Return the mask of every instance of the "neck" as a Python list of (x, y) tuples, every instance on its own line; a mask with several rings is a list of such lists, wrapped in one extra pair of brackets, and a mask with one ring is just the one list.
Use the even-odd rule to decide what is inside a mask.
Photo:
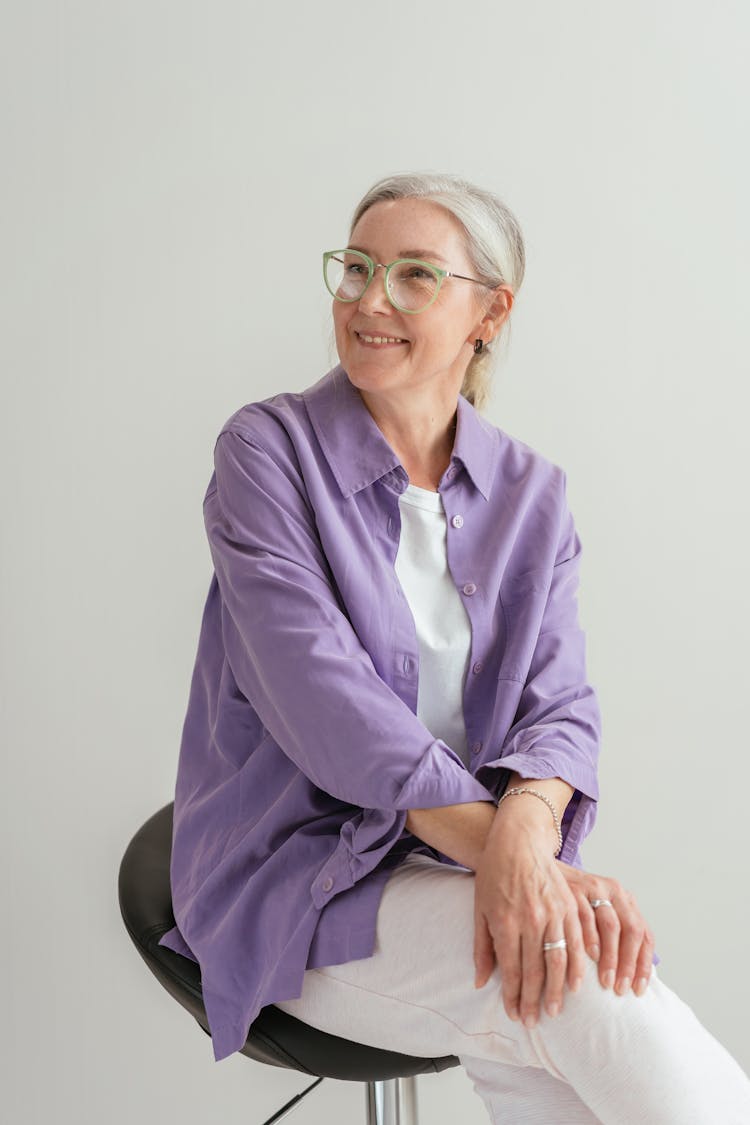
[(372, 394), (359, 388), (361, 396), (368, 410), (390, 446), (398, 456), (409, 477), (411, 482), (434, 491), (450, 461), (455, 439), (458, 414), (457, 397), (455, 393), (444, 396), (432, 395), (416, 401), (414, 396), (408, 401), (408, 408), (402, 395), (400, 402), (383, 395)]

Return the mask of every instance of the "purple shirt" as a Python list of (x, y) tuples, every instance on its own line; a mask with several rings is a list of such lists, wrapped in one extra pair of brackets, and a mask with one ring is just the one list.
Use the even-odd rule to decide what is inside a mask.
[(455, 863), (404, 829), (408, 810), (476, 801), (499, 801), (512, 770), (528, 778), (560, 777), (576, 789), (563, 817), (562, 860), (581, 868), (579, 846), (594, 824), (598, 794), (596, 770), (601, 729), (597, 698), (585, 675), (585, 637), (576, 614), (581, 545), (566, 498), (566, 472), (530, 447), (491, 424), (460, 394), (453, 454), (438, 486), (446, 511), (448, 568), (471, 621), (472, 641), (463, 699), (471, 768), (416, 715), (419, 662), (415, 622), (394, 569), (400, 534), (399, 496), (409, 482), (406, 472), (340, 364), (303, 392), (284, 392), (240, 408), (223, 424), (202, 509), (214, 567), (203, 615), (180, 749), (175, 794), (171, 882), (175, 925), (159, 943), (198, 962), (216, 1062), (241, 1048), (262, 1005), (300, 996), (305, 969), (371, 956), (379, 901), (391, 869), (413, 850)]

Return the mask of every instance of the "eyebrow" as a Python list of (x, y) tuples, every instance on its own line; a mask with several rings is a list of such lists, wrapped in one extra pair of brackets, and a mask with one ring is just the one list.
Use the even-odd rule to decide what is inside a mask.
[[(416, 258), (426, 260), (434, 259), (447, 264), (447, 260), (435, 251), (423, 249), (412, 249), (399, 252), (399, 257), (406, 258)], [(350, 244), (348, 248), (369, 254), (371, 252), (360, 246)]]

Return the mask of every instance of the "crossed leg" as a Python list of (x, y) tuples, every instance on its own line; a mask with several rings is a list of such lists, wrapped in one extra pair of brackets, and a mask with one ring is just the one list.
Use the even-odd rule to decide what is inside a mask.
[(704, 1028), (690, 1008), (654, 972), (643, 996), (618, 996), (600, 985), (595, 964), (589, 957), (582, 987), (575, 993), (565, 991), (562, 1013), (551, 1019), (542, 1008), (538, 1025), (530, 1030), (505, 1014), (497, 965), (482, 989), (473, 988), (474, 872), (417, 853), (394, 870), (385, 886), (378, 913), (375, 949), (370, 958), (305, 971), (301, 996), (275, 1005), (315, 1027), (359, 1042), (419, 1056), (456, 1054), (494, 1122), (627, 1125), (745, 1125), (750, 1121), (750, 1080), (727, 1050)]

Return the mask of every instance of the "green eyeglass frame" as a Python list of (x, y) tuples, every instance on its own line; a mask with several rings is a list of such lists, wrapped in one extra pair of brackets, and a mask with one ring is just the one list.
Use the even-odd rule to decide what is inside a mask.
[[(445, 279), (449, 277), (466, 280), (490, 289), (496, 289), (505, 282), (499, 282), (496, 286), (473, 278), (440, 268), (433, 263), (413, 258), (400, 258), (386, 265), (376, 262), (364, 252), (348, 248), (323, 252), (323, 274), (326, 287), (334, 298), (345, 303), (351, 303), (360, 300), (369, 287), (379, 266), (384, 269), (384, 287), (387, 298), (393, 307), (406, 314), (413, 315), (426, 310), (436, 300)], [(404, 308), (393, 300), (389, 287), (389, 279), (392, 268), (403, 263), (419, 265), (433, 273), (438, 278), (435, 292), (427, 304), (418, 310)], [(356, 255), (368, 264), (368, 278), (360, 294), (353, 298), (341, 298), (329, 288), (327, 276), (327, 265), (330, 258), (347, 253)]]

